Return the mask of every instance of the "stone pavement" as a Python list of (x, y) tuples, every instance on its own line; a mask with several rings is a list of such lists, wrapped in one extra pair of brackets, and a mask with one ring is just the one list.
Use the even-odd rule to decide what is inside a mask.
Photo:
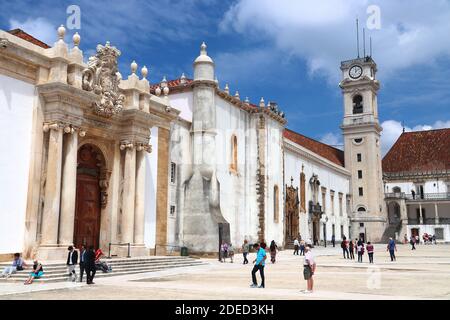
[[(235, 263), (221, 263), (215, 260), (205, 259), (207, 265), (174, 269), (151, 273), (97, 279), (95, 286), (67, 283), (34, 285), (27, 287), (21, 284), (10, 284), (0, 285), (0, 299), (168, 299), (172, 300), (181, 299), (234, 299), (238, 300), (251, 299), (339, 299), (343, 300), (362, 299), (374, 300), (383, 299), (450, 299), (450, 246), (446, 245), (428, 246), (420, 245), (416, 251), (411, 251), (409, 245), (398, 245), (397, 262), (391, 262), (384, 245), (375, 245), (375, 265), (367, 264), (368, 256), (364, 255), (364, 264), (342, 259), (341, 248), (314, 248), (318, 267), (315, 278), (315, 292), (311, 294), (304, 294), (299, 291), (305, 289), (305, 282), (302, 278), (302, 257), (293, 256), (291, 251), (280, 252), (277, 257), (277, 263), (273, 265), (268, 263), (266, 269), (266, 289), (250, 289), (252, 264), (243, 267), (241, 255), (236, 255)], [(253, 253), (249, 259), (251, 263), (254, 258)]]

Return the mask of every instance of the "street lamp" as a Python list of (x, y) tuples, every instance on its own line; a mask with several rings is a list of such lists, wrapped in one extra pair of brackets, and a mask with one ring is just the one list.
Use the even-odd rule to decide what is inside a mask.
[(324, 247), (327, 247), (326, 232), (326, 225), (328, 221), (328, 217), (326, 215), (325, 218), (322, 218), (323, 226), (324, 242)]

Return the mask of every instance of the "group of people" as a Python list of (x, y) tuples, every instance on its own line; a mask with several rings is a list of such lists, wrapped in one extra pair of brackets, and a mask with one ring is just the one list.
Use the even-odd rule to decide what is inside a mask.
[[(82, 282), (84, 273), (86, 271), (87, 284), (94, 284), (93, 280), (97, 270), (101, 270), (104, 272), (112, 272), (111, 268), (105, 262), (101, 261), (101, 257), (104, 255), (101, 249), (94, 251), (93, 245), (88, 248), (84, 244), (81, 248), (80, 253), (72, 246), (68, 246), (68, 253), (66, 265), (67, 265), (69, 277), (74, 283), (77, 279), (76, 267), (79, 265), (80, 271), (80, 276), (79, 281)], [(16, 253), (10, 267), (5, 268), (0, 276), (8, 278), (18, 271), (22, 271), (30, 267), (32, 268), (28, 278), (24, 284), (27, 285), (32, 284), (35, 279), (41, 279), (44, 275), (44, 269), (42, 264), (35, 258), (32, 265), (28, 265), (24, 259), (22, 258), (20, 253)]]
[(373, 264), (374, 248), (373, 244), (370, 242), (364, 243), (363, 239), (348, 240), (344, 235), (341, 243), (341, 247), (343, 251), (343, 255), (344, 259), (348, 259), (353, 260), (355, 259), (355, 253), (357, 256), (359, 263), (362, 263), (364, 254), (366, 250), (369, 258), (369, 263)]
[(296, 255), (304, 256), (305, 254), (305, 249), (306, 245), (305, 241), (300, 238), (300, 242), (297, 238), (294, 241), (294, 250), (293, 254)]

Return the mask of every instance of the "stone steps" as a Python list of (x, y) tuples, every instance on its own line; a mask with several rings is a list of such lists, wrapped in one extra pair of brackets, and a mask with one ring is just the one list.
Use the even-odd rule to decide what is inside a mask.
[[(104, 273), (98, 270), (96, 274), (96, 277), (116, 276), (141, 273), (154, 272), (175, 268), (187, 267), (205, 265), (205, 263), (199, 260), (183, 257), (163, 257), (159, 258), (141, 258), (119, 259), (105, 259), (104, 261), (113, 268), (111, 273)], [(44, 271), (45, 273), (42, 279), (36, 279), (35, 281), (44, 283), (48, 282), (71, 281), (67, 271), (67, 266), (61, 262), (44, 264)], [(0, 282), (13, 281), (25, 281), (28, 277), (30, 270), (28, 269), (14, 274), (8, 279), (0, 278)], [(11, 264), (0, 264), (0, 268), (2, 271), (5, 266), (9, 266)], [(77, 273), (79, 276), (79, 267), (77, 267)]]

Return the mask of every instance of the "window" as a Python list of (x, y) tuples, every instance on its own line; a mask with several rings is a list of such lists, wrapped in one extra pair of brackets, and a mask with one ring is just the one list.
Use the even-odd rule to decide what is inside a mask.
[(322, 212), (326, 212), (326, 188), (321, 187), (323, 188), (321, 189), (322, 193)]
[(365, 213), (366, 211), (367, 210), (363, 207), (360, 207), (356, 210), (360, 213)]
[(331, 210), (331, 214), (334, 215), (334, 191), (330, 191), (330, 202)]
[(343, 238), (344, 234), (344, 227), (342, 224), (340, 227), (341, 238)]
[(341, 192), (339, 195), (339, 215), (342, 216), (343, 216), (343, 195)]
[(335, 226), (336, 225), (332, 224), (332, 236), (335, 236)]
[(230, 170), (234, 172), (237, 172), (238, 168), (238, 152), (237, 139), (236, 135), (233, 135), (231, 139), (231, 159)]
[(362, 170), (358, 170), (358, 179), (362, 179), (363, 177), (363, 175)]
[(358, 153), (357, 156), (357, 160), (358, 162), (362, 162), (362, 154)]
[(364, 194), (363, 189), (361, 186), (359, 189), (359, 196), (363, 196)]
[(274, 188), (274, 220), (277, 224), (279, 221), (279, 190), (277, 185), (275, 185)]
[(354, 139), (355, 144), (361, 144), (363, 140), (362, 138), (356, 138), (358, 139)]
[(360, 227), (364, 227), (364, 223), (360, 223)]
[(362, 114), (363, 112), (363, 97), (360, 95), (355, 95), (353, 98), (353, 114)]
[(176, 207), (174, 206), (170, 206), (170, 216), (173, 217), (175, 216), (176, 211)]
[(399, 187), (394, 187), (393, 189), (393, 193), (401, 193), (401, 188)]
[(176, 177), (176, 164), (172, 162), (171, 165), (171, 183), (175, 183)]

